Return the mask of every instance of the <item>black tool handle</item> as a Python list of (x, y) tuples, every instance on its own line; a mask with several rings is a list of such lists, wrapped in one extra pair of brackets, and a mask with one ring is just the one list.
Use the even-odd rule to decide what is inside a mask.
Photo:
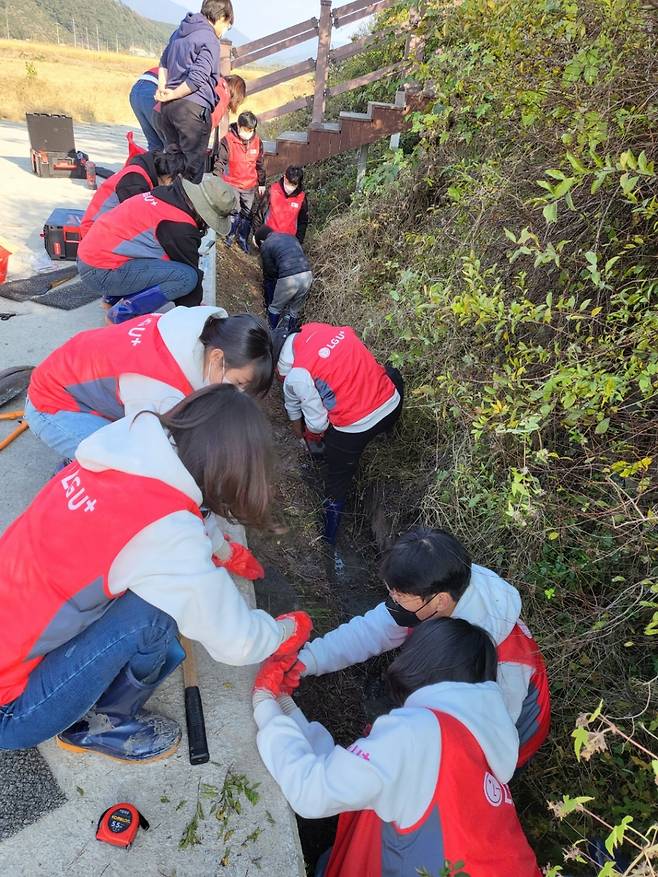
[(209, 753), (205, 725), (202, 702), (198, 686), (185, 687), (185, 704), (190, 763), (194, 765), (209, 762)]

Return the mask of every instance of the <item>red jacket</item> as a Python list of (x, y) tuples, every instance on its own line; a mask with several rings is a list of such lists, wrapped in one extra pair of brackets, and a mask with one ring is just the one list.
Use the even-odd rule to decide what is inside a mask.
[[(182, 223), (198, 227), (190, 214), (150, 192), (129, 199), (97, 219), (78, 247), (78, 259), (93, 268), (114, 269), (133, 259), (150, 259), (169, 260), (168, 256), (158, 240), (157, 233), (158, 225), (163, 222)], [(159, 187), (165, 190), (169, 187)]]
[(146, 169), (137, 165), (126, 165), (121, 170), (104, 181), (94, 195), (81, 221), (80, 228), (80, 237), (84, 238), (96, 219), (115, 207), (120, 203), (116, 190), (118, 185), (122, 179), (130, 174), (139, 174), (144, 180), (143, 192), (152, 191), (153, 183)]
[(538, 646), (525, 624), (519, 620), (508, 636), (497, 648), (498, 661), (520, 664), (531, 668), (532, 673), (528, 687), (528, 694), (524, 701), (520, 715), (516, 723), (520, 743), (518, 765), (522, 766), (535, 754), (546, 739), (550, 729), (551, 710), (550, 697), (546, 667)]
[(217, 86), (215, 90), (218, 97), (218, 102), (212, 113), (211, 118), (212, 129), (217, 128), (224, 116), (228, 113), (231, 96), (228, 85), (224, 77), (220, 77)]
[(119, 379), (122, 374), (133, 373), (154, 379), (175, 387), (187, 396), (193, 392), (191, 385), (162, 339), (158, 330), (159, 315), (148, 315), (119, 324), (79, 333), (49, 355), (32, 373), (28, 393), (31, 403), (41, 412), (76, 411), (96, 414), (112, 421), (124, 416), (124, 406), (119, 394)]
[(264, 219), (264, 223), (275, 232), (288, 234), (297, 236), (298, 231), (298, 221), (306, 199), (305, 193), (301, 190), (297, 195), (287, 196), (280, 180), (270, 186), (269, 195), (269, 209)]
[(535, 856), (524, 835), (507, 785), (501, 784), (490, 771), (482, 749), (467, 727), (448, 714), (433, 710), (441, 730), (441, 758), (435, 793), (424, 815), (415, 825), (403, 830), (394, 823), (385, 823), (372, 811), (345, 812), (340, 815), (336, 837), (324, 877), (397, 877), (419, 873), (424, 869), (431, 874), (436, 874), (448, 863), (463, 862), (462, 870), (471, 877), (542, 877)]
[(293, 340), (294, 368), (306, 369), (312, 377), (332, 425), (338, 427), (354, 424), (375, 411), (391, 399), (396, 389), (386, 372), (350, 327), (337, 327), (320, 323), (309, 323), (302, 326), (301, 332), (295, 335)]
[(94, 473), (73, 462), (49, 481), (27, 509), (6, 531), (0, 539), (0, 624), (3, 632), (0, 653), (0, 705), (8, 704), (23, 693), (30, 674), (45, 655), (83, 631), (104, 613), (110, 600), (120, 596), (109, 591), (108, 575), (115, 558), (134, 536), (153, 522), (181, 510), (200, 514), (197, 506), (188, 496), (158, 480), (111, 470)]
[(260, 168), (262, 164), (262, 143), (257, 133), (248, 141), (243, 141), (239, 136), (236, 126), (231, 126), (220, 147), (220, 155), (219, 159), (221, 163), (223, 150), (227, 152), (227, 159), (226, 166), (223, 171), (223, 178), (228, 184), (241, 191), (251, 190), (264, 182), (263, 172)]

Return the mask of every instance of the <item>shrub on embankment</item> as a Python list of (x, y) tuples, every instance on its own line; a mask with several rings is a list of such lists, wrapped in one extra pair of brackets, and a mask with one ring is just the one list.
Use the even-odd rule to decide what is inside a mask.
[(608, 749), (584, 769), (576, 764), (571, 735), (578, 713), (592, 712), (601, 698), (617, 726), (656, 752), (655, 684), (658, 623), (656, 468), (658, 461), (658, 115), (657, 10), (618, 0), (466, 0), (460, 5), (431, 2), (425, 8), (426, 61), (413, 72), (432, 99), (412, 123), (419, 142), (410, 152), (398, 151), (375, 168), (351, 210), (333, 219), (313, 241), (313, 257), (318, 277), (311, 317), (358, 326), (381, 359), (392, 359), (404, 372), (409, 390), (404, 430), (389, 451), (379, 447), (364, 475), (393, 482), (389, 506), (395, 529), (419, 520), (456, 531), (478, 562), (494, 566), (521, 588), (527, 616), (549, 664), (555, 716), (552, 739), (528, 773), (522, 798), (525, 824), (545, 860), (560, 861), (557, 849), (584, 834), (609, 834), (577, 805), (559, 827), (549, 815), (545, 801), (567, 795), (592, 796), (591, 810), (613, 826), (632, 816), (632, 828), (619, 829), (633, 860), (641, 843), (632, 831), (646, 831), (655, 815), (657, 761), (607, 734)]

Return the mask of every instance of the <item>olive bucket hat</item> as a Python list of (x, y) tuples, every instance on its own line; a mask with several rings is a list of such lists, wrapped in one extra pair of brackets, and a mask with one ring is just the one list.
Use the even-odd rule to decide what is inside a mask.
[(197, 212), (205, 222), (221, 236), (227, 236), (231, 227), (232, 217), (237, 211), (237, 200), (235, 190), (219, 177), (212, 174), (205, 174), (200, 183), (196, 184), (182, 178), (183, 189)]

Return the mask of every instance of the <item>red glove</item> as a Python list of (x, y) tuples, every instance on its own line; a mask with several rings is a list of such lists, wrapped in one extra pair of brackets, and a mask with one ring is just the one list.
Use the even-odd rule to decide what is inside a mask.
[(287, 672), (292, 669), (297, 660), (296, 654), (284, 656), (271, 656), (263, 662), (254, 682), (253, 691), (266, 691), (277, 697), (286, 692), (281, 689)]
[(295, 626), (295, 630), (279, 647), (273, 655), (277, 657), (281, 656), (294, 655), (296, 659), (297, 654), (309, 639), (313, 628), (313, 623), (311, 618), (306, 612), (300, 611), (287, 613), (277, 617), (276, 621), (292, 620)]
[(215, 566), (225, 568), (230, 572), (253, 581), (264, 577), (265, 573), (263, 568), (249, 549), (245, 546), (237, 542), (231, 541), (229, 537), (225, 535), (225, 540), (230, 544), (231, 552), (230, 556), (225, 560), (220, 559), (217, 555), (213, 555), (213, 561)]
[(305, 428), (303, 432), (303, 437), (307, 442), (311, 442), (317, 444), (321, 443), (324, 437), (324, 433), (315, 433)]
[(280, 685), (280, 693), (286, 695), (292, 695), (299, 686), (301, 682), (302, 673), (306, 670), (306, 667), (302, 661), (296, 659), (296, 661), (289, 670), (285, 671), (282, 682)]

